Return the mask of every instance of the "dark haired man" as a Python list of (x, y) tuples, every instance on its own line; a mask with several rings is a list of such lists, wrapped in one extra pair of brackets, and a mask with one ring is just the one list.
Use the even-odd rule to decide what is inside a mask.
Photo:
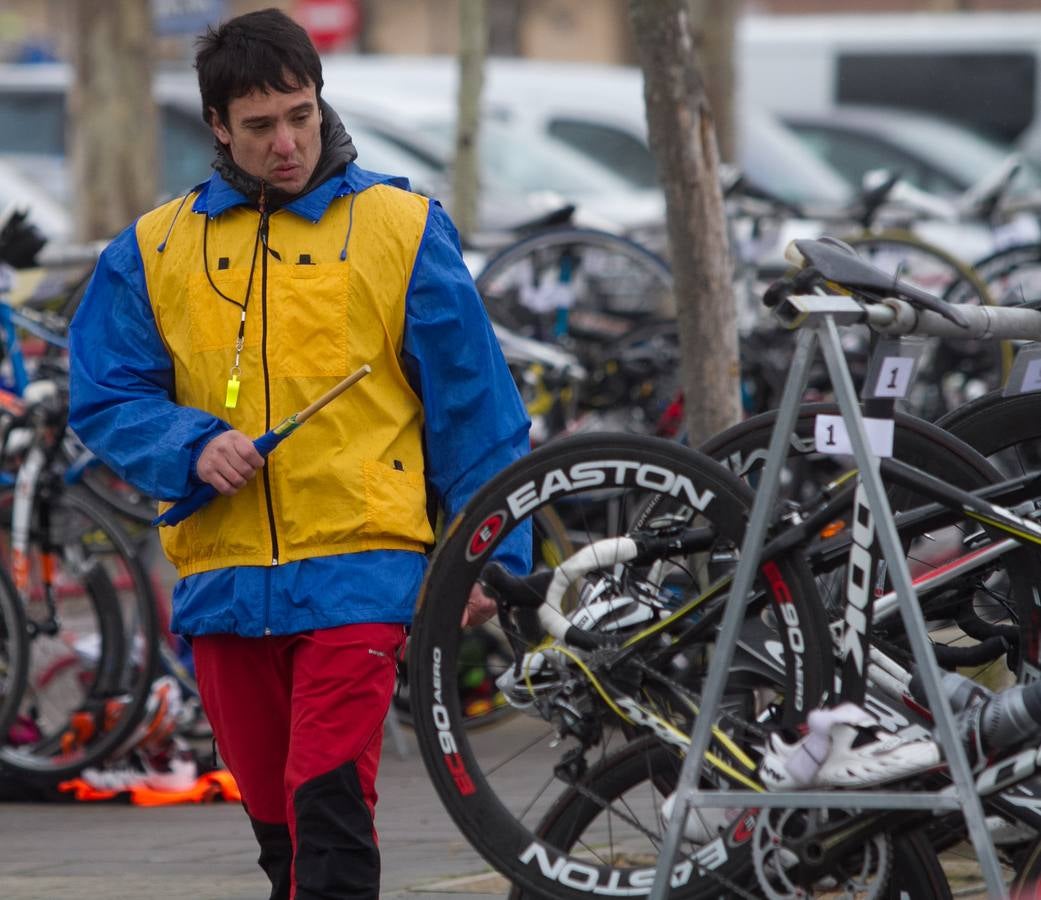
[[(164, 549), (178, 570), (172, 627), (192, 639), (200, 691), (223, 757), (238, 782), (276, 898), (378, 897), (379, 857), (373, 824), (376, 770), (396, 663), (433, 536), (427, 513), (426, 485), (451, 517), (485, 479), (526, 451), (528, 421), (461, 256), (453, 226), (436, 203), (409, 192), (401, 180), (363, 170), (354, 163), (355, 148), (335, 113), (321, 99), (321, 64), (305, 32), (280, 11), (268, 10), (232, 19), (201, 38), (196, 61), (205, 117), (217, 140), (216, 174), (188, 194), (141, 217), (105, 250), (72, 327), (72, 425), (87, 445), (129, 481), (158, 498), (172, 501), (204, 481), (224, 495), (179, 526), (162, 531)], [(259, 434), (366, 362), (373, 371), (264, 462), (248, 437)], [(531, 547), (522, 540), (501, 547), (500, 558), (514, 570), (527, 566)], [(490, 601), (475, 588), (463, 622), (472, 625), (488, 614)]]

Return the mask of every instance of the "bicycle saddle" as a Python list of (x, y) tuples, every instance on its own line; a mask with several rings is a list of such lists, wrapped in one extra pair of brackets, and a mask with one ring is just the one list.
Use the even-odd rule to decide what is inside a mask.
[(963, 327), (968, 327), (965, 319), (955, 307), (901, 279), (890, 274), (865, 261), (846, 243), (830, 236), (816, 240), (802, 239), (794, 241), (796, 248), (810, 266), (816, 269), (824, 279), (855, 290), (862, 290), (901, 298), (915, 306), (935, 312)]

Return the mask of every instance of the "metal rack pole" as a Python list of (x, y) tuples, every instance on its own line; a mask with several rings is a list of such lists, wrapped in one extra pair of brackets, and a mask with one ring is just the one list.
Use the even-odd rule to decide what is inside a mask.
[[(986, 828), (982, 805), (975, 790), (968, 760), (957, 734), (950, 706), (940, 687), (940, 672), (933, 653), (881, 478), (878, 459), (871, 449), (833, 315), (828, 314), (809, 318), (808, 326), (801, 332), (769, 446), (767, 460), (750, 517), (733, 583), (731, 599), (725, 612), (676, 793), (676, 799), (660, 856), (649, 900), (665, 900), (680, 838), (692, 800), (709, 805), (732, 805), (733, 792), (694, 791), (739, 634), (745, 604), (735, 599), (748, 597), (758, 565), (769, 516), (774, 507), (787, 445), (793, 430), (815, 343), (819, 341), (874, 517), (876, 529), (912, 647), (959, 801), (990, 898), (1006, 897), (995, 849)], [(910, 795), (879, 791), (872, 805), (886, 803), (893, 808), (921, 808), (929, 794)], [(771, 794), (770, 807), (786, 803), (799, 807), (799, 793)], [(937, 808), (948, 806), (950, 798), (935, 795)], [(821, 805), (822, 795), (812, 794), (813, 806)]]
[(876, 532), (897, 597), (914, 658), (919, 670), (937, 732), (957, 794), (960, 799), (970, 838), (974, 847), (990, 898), (1002, 898), (1006, 896), (995, 848), (986, 827), (982, 804), (976, 791), (969, 762), (955, 726), (955, 720), (948, 700), (941, 687), (941, 673), (928, 637), (928, 632), (913, 584), (881, 477), (878, 457), (871, 451), (856, 395), (834, 320), (829, 316), (818, 326), (821, 346), (841, 413), (848, 429), (855, 458), (874, 518)]
[(816, 333), (808, 328), (800, 333), (779, 408), (775, 429), (772, 433), (763, 474), (756, 493), (735, 574), (729, 602), (726, 606), (714, 650), (693, 731), (676, 790), (674, 807), (660, 855), (649, 900), (666, 900), (669, 879), (690, 805), (691, 791), (697, 779), (708, 743), (715, 714), (719, 707), (744, 615), (745, 603), (753, 585), (769, 519), (776, 501), (782, 467), (787, 457), (787, 447), (794, 428), (816, 343)]

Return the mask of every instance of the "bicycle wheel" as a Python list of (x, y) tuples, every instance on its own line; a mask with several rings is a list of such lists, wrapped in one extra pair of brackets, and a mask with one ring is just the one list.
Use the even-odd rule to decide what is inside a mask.
[(1038, 897), (1041, 892), (1041, 837), (1035, 841), (1021, 854), (1016, 862), (1016, 875), (1011, 887), (1010, 900), (1033, 900)]
[[(1001, 384), (1009, 369), (1013, 352), (1011, 343), (979, 340), (927, 339), (919, 366), (915, 386), (907, 401), (909, 411), (931, 420)], [(963, 261), (910, 233), (900, 231), (857, 235), (846, 239), (860, 255), (877, 267), (936, 295), (945, 297), (953, 302), (993, 306), (994, 300), (985, 282)]]
[(9, 738), (11, 728), (19, 709), (24, 693), (28, 669), (29, 649), (29, 635), (24, 611), (6, 572), (0, 568), (0, 745)]
[(490, 317), (524, 336), (571, 345), (581, 356), (653, 318), (671, 318), (675, 313), (671, 273), (665, 261), (635, 242), (609, 232), (566, 226), (541, 230), (504, 248), (490, 258), (475, 280)]
[[(62, 491), (54, 498), (41, 497), (35, 509), (22, 591), (31, 635), (28, 679), (17, 722), (19, 737), (0, 749), (0, 764), (31, 778), (54, 780), (70, 777), (118, 750), (142, 717), (157, 664), (158, 638), (156, 604), (148, 577), (140, 565), (134, 545), (108, 513), (88, 492), (76, 488)], [(0, 532), (0, 555), (10, 566), (10, 531)], [(4, 516), (9, 524), (10, 505), (5, 506)]]
[[(599, 434), (559, 440), (525, 457), (483, 488), (454, 523), (434, 556), (421, 595), (410, 643), (414, 726), (425, 764), (450, 815), (475, 849), (512, 881), (543, 896), (582, 898), (606, 885), (628, 895), (646, 893), (652, 884), (655, 859), (588, 860), (537, 839), (533, 830), (558, 793), (635, 732), (647, 732), (675, 758), (682, 756), (727, 587), (737, 560), (750, 500), (749, 490), (718, 465), (678, 444), (644, 436)], [(468, 729), (456, 690), (462, 634), (458, 626), (467, 595), (495, 547), (535, 511), (552, 504), (579, 550), (568, 565), (585, 555), (587, 573), (568, 589), (561, 606), (596, 634), (609, 636), (614, 644), (591, 653), (549, 643), (518, 616), (502, 624), (516, 654), (512, 677), (499, 684), (509, 699), (529, 714), (504, 721), (490, 738)], [(764, 567), (768, 591), (752, 598), (744, 634), (752, 641), (770, 641), (779, 648), (779, 667), (766, 672), (735, 662), (712, 744), (711, 777), (721, 783), (755, 784), (755, 762), (743, 749), (768, 720), (796, 724), (831, 682), (830, 655), (819, 651), (829, 639), (805, 567), (786, 558)], [(622, 535), (675, 536), (678, 530), (697, 534), (698, 548), (668, 544), (637, 566), (599, 560), (600, 550)], [(697, 864), (714, 867), (725, 878), (729, 859), (722, 839), (707, 849), (685, 844), (684, 857), (700, 853)], [(705, 887), (689, 859), (675, 896), (699, 896)]]
[[(936, 423), (982, 454), (1008, 478), (1041, 469), (1041, 394), (1031, 393), (1003, 396), (1001, 391), (994, 391), (941, 418)], [(1034, 603), (1022, 614), (1025, 621), (1021, 627), (1022, 665), (1021, 678), (1041, 678), (1041, 612)], [(1036, 554), (1025, 548), (1010, 558), (1010, 563), (1036, 579), (1037, 569)]]
[[(537, 833), (542, 840), (553, 847), (566, 847), (573, 853), (580, 850), (590, 859), (612, 858), (622, 853), (654, 856), (663, 838), (661, 829), (645, 835), (634, 829), (634, 811), (649, 806), (656, 810), (658, 819), (662, 820), (662, 805), (678, 779), (678, 763), (661, 746), (643, 738), (632, 742), (612, 754), (587, 773), (580, 783), (566, 790), (540, 822)], [(900, 900), (906, 898), (946, 900), (952, 896), (946, 877), (935, 852), (921, 833), (911, 832), (892, 842), (893, 858), (887, 883), (879, 896)], [(739, 844), (729, 850), (736, 857), (743, 854), (747, 859), (745, 869), (739, 872), (736, 865), (731, 866), (730, 877), (724, 882), (707, 873), (706, 882), (717, 881), (711, 889), (715, 896), (760, 896), (754, 874), (751, 847)], [(510, 900), (533, 900), (537, 896), (514, 885), (509, 895)], [(734, 819), (733, 811), (722, 811), (721, 819)]]
[(681, 396), (680, 375), (680, 349), (677, 323), (672, 319), (646, 322), (627, 334), (604, 345), (588, 361), (588, 376), (578, 387), (578, 404), (581, 409), (593, 411), (598, 419), (598, 429), (665, 436), (660, 430), (671, 406)]
[[(470, 630), (461, 643), (459, 655), (458, 688), (465, 721), (469, 728), (482, 728), (494, 724), (515, 711), (495, 685), (498, 679), (512, 664), (512, 657), (506, 637), (494, 619), (485, 624)], [(538, 567), (553, 568), (573, 553), (574, 548), (565, 526), (551, 506), (536, 510), (532, 517), (533, 559)], [(400, 722), (405, 725), (412, 726), (412, 715), (408, 665), (403, 661), (398, 664), (397, 678), (392, 701)]]
[(1004, 396), (1001, 391), (993, 391), (945, 415), (936, 422), (937, 426), (943, 428), (982, 454), (1008, 478), (1041, 468), (1041, 393), (1027, 393)]
[[(972, 268), (980, 280), (985, 284), (993, 299), (998, 305), (1015, 305), (1025, 301), (1036, 300), (1041, 294), (1041, 244), (1033, 243), (1007, 247), (997, 251), (974, 263)], [(963, 281), (950, 286), (945, 298), (953, 302), (961, 302), (961, 298), (966, 291), (971, 290)]]
[[(937, 647), (972, 648), (993, 635), (1001, 639), (991, 643), (993, 658), (979, 663), (978, 677), (994, 688), (1008, 682), (1006, 667), (1021, 678), (1034, 669), (1039, 661), (1038, 616), (1032, 590), (1041, 574), (1041, 568), (1030, 549), (1013, 552), (944, 586), (943, 590), (923, 593), (919, 598)], [(973, 448), (941, 428), (914, 417), (896, 413), (894, 435), (894, 457), (969, 491), (1001, 480), (1001, 473)], [(838, 415), (837, 406), (830, 404), (805, 404), (800, 410), (789, 451), (783, 487), (794, 502), (811, 501), (823, 485), (841, 476), (853, 463), (849, 458), (820, 455), (814, 448), (814, 428), (817, 415)], [(764, 462), (776, 415), (775, 411), (752, 418), (714, 437), (699, 448), (754, 485)], [(983, 535), (977, 524), (967, 520), (904, 540), (911, 574), (922, 591), (927, 588), (930, 574), (938, 572), (950, 560), (979, 542)], [(819, 593), (828, 609), (841, 610), (845, 588), (844, 568), (832, 565), (828, 572), (816, 571)], [(876, 636), (906, 666), (911, 662), (901, 617), (893, 616), (886, 622), (876, 623)], [(907, 510), (929, 502), (928, 497), (903, 489), (889, 492), (893, 511)], [(990, 431), (998, 431), (1001, 422), (991, 422)], [(1006, 656), (1003, 641), (1011, 645), (1011, 652)]]

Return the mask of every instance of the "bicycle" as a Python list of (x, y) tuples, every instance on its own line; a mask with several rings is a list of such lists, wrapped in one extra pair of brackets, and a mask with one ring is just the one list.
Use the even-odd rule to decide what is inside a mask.
[(4, 408), (0, 430), (0, 556), (10, 577), (0, 589), (10, 589), (26, 619), (27, 670), (13, 723), (1, 733), (0, 764), (34, 780), (53, 781), (73, 775), (119, 749), (144, 713), (158, 653), (156, 600), (138, 557), (139, 548), (81, 481), (88, 464), (66, 428), (65, 364), (61, 354), (42, 354), (31, 373), (22, 349), (21, 333), (25, 329), (59, 351), (64, 345), (64, 318), (28, 309), (18, 309), (0, 302), (4, 361), (11, 388), (0, 391)]
[(474, 280), (491, 318), (524, 336), (577, 348), (580, 360), (587, 349), (627, 334), (635, 325), (652, 318), (665, 318), (674, 315), (671, 272), (664, 260), (634, 241), (610, 232), (564, 224), (538, 229), (499, 250), (489, 258)]
[(0, 553), (27, 617), (30, 652), (29, 674), (16, 723), (0, 750), (0, 763), (29, 777), (52, 781), (71, 776), (118, 750), (142, 717), (157, 665), (158, 643), (156, 603), (151, 584), (138, 559), (136, 546), (89, 491), (65, 481), (68, 472), (59, 456), (65, 424), (65, 400), (58, 388), (45, 392), (46, 382), (34, 382), (36, 401), (27, 403), (24, 416), (6, 423), (3, 461), (14, 480), (0, 496), (0, 515), (5, 526), (0, 536)]
[[(584, 553), (519, 585), (502, 582), (506, 618), (512, 606), (537, 605), (558, 640), (545, 645), (515, 622), (510, 628), (519, 664), (512, 677), (513, 696), (544, 720), (551, 737), (578, 745), (552, 757), (567, 789), (581, 782), (585, 757), (608, 758), (612, 745), (642, 731), (681, 758), (690, 721), (697, 721), (697, 690), (728, 586), (709, 577), (735, 569), (734, 523), (726, 521), (725, 506), (742, 509), (738, 487), (697, 454), (679, 457), (651, 439), (626, 437), (605, 448), (601, 442), (569, 440), (550, 446), (485, 490), (456, 524), (430, 570), (414, 633), (412, 665), (423, 666), (429, 677), (417, 730), (432, 777), (457, 824), (487, 858), (525, 889), (569, 897), (606, 886), (639, 894), (650, 889), (654, 865), (595, 862), (539, 840), (534, 824), (552, 803), (527, 797), (523, 806), (497, 796), (487, 750), (457, 728), (457, 708), (439, 686), (452, 676), (456, 630), (445, 624), (461, 608), (463, 587), (482, 575), (481, 558), (468, 543), (495, 513), (521, 517), (552, 501), (556, 507), (585, 492), (596, 515), (575, 511), (588, 521), (592, 537)], [(761, 738), (764, 725), (800, 717), (809, 697), (832, 684), (826, 673), (831, 656), (827, 617), (803, 605), (802, 581), (776, 577), (780, 550), (800, 546), (789, 527), (763, 552), (765, 583), (792, 601), (779, 604), (757, 592), (749, 609), (773, 614), (743, 619), (742, 643), (753, 644), (757, 629), (779, 648), (772, 673), (738, 659), (732, 674), (733, 691), (714, 726), (705, 777), (732, 786), (759, 787), (738, 754), (750, 736)], [(733, 842), (742, 819), (723, 834), (696, 847), (674, 873), (678, 895), (713, 896), (754, 869), (748, 834)], [(586, 595), (570, 619), (564, 614), (579, 591), (561, 585), (584, 578)], [(912, 520), (920, 532), (945, 521), (939, 509)], [(644, 834), (661, 835), (661, 816), (652, 803)], [(650, 519), (641, 515), (648, 492), (662, 496)], [(697, 572), (711, 589), (703, 594), (686, 591)], [(606, 542), (608, 520), (631, 537)], [(669, 508), (673, 490), (686, 501), (687, 512)], [(917, 474), (906, 480), (916, 493), (923, 487)], [(545, 750), (530, 765), (547, 769)], [(978, 552), (962, 560), (963, 567), (980, 562)], [(638, 496), (627, 505), (620, 494), (627, 489)], [(812, 526), (805, 527), (802, 538), (816, 537)], [(849, 493), (834, 502), (848, 509)], [(892, 279), (882, 275), (882, 291), (892, 286)], [(635, 819), (622, 809), (619, 822)], [(881, 870), (868, 868), (868, 882)], [(946, 514), (962, 519), (965, 509)], [(708, 521), (713, 529), (690, 526)], [(822, 512), (816, 528), (829, 521)], [(1029, 495), (1028, 481), (1017, 487)], [(499, 524), (496, 539), (508, 528)]]

